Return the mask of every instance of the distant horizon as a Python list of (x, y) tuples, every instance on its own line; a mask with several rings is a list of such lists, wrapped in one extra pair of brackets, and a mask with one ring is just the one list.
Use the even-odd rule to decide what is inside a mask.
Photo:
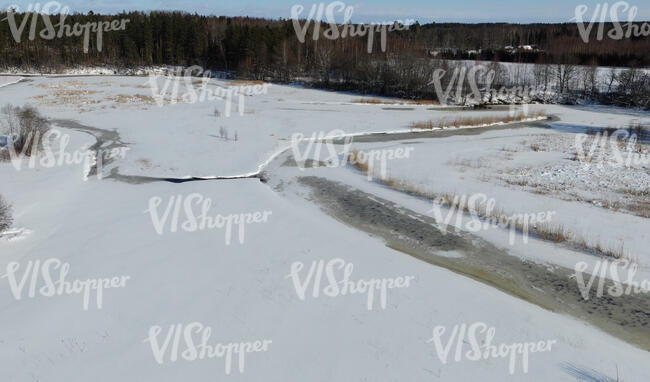
[[(475, 0), (459, 0), (451, 4), (442, 1), (406, 0), (399, 4), (399, 10), (395, 10), (395, 4), (386, 0), (378, 0), (371, 4), (361, 1), (344, 4), (353, 8), (351, 23), (379, 23), (412, 20), (421, 24), (442, 23), (477, 24), (492, 23), (521, 24), (552, 24), (573, 23), (576, 7), (583, 4), (587, 6), (583, 22), (588, 23), (592, 16), (597, 5), (605, 3), (597, 1), (587, 1), (569, 2), (557, 0), (549, 0), (542, 4), (527, 4), (525, 9), (516, 0), (503, 0), (491, 3)], [(295, 5), (303, 5), (304, 9), (299, 18), (306, 19), (312, 6), (322, 2), (301, 2), (282, 0), (275, 0), (271, 3), (258, 0), (248, 0), (240, 2), (229, 1), (216, 4), (199, 0), (189, 0), (171, 1), (167, 0), (121, 1), (74, 1), (58, 1), (62, 6), (66, 6), (74, 13), (86, 14), (91, 11), (95, 13), (109, 15), (134, 11), (144, 12), (163, 11), (177, 11), (206, 16), (246, 17), (279, 20), (291, 19), (291, 8)], [(641, 9), (635, 2), (626, 2), (631, 6), (636, 6), (638, 11), (633, 20), (628, 20), (629, 10), (618, 12), (618, 22), (646, 22), (650, 20), (650, 9)], [(19, 11), (24, 11), (33, 4), (46, 5), (48, 1), (20, 1), (2, 2), (0, 6), (3, 11), (12, 6), (18, 6)], [(338, 24), (343, 22), (343, 12), (336, 12), (334, 16)], [(325, 7), (333, 2), (324, 0)], [(612, 21), (608, 14), (605, 21)], [(609, 2), (610, 7), (617, 2)]]

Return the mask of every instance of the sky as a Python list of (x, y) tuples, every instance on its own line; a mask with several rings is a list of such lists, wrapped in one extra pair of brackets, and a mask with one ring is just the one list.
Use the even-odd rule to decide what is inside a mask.
[[(588, 6), (584, 20), (591, 19), (597, 5), (605, 2), (589, 0), (451, 0), (378, 0), (366, 1), (352, 0), (344, 3), (352, 9), (352, 22), (361, 23), (415, 20), (421, 23), (436, 22), (509, 22), (520, 23), (543, 22), (571, 22), (579, 5)], [(291, 8), (295, 5), (305, 6), (301, 17), (306, 18), (312, 5), (320, 3), (316, 1), (277, 0), (58, 0), (61, 5), (69, 7), (73, 11), (86, 13), (91, 10), (97, 13), (115, 13), (125, 10), (177, 10), (208, 15), (244, 16), (291, 19)], [(636, 6), (638, 10), (634, 21), (650, 20), (650, 0), (642, 2), (629, 1), (629, 7)], [(11, 5), (16, 5), (23, 11), (31, 4), (46, 4), (45, 0), (31, 1), (14, 0), (10, 1), (0, 0), (1, 9), (6, 9)], [(625, 21), (630, 19), (628, 10), (619, 12), (618, 20)], [(344, 18), (342, 11), (333, 14), (337, 22), (341, 22)], [(322, 1), (326, 6), (333, 1)], [(610, 6), (616, 2), (609, 0)]]

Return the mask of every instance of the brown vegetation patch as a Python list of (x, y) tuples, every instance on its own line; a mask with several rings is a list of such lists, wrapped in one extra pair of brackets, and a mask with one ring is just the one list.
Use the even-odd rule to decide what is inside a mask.
[(238, 80), (234, 81), (229, 85), (234, 86), (245, 86), (260, 85), (264, 85), (265, 83), (264, 81), (258, 80)]
[(419, 122), (412, 122), (410, 126), (412, 130), (426, 130), (452, 128), (465, 127), (471, 127), (498, 124), (499, 123), (509, 123), (518, 122), (530, 119), (542, 118), (548, 116), (542, 111), (526, 113), (519, 112), (512, 115), (502, 116), (463, 117), (447, 118), (436, 120), (431, 120)]

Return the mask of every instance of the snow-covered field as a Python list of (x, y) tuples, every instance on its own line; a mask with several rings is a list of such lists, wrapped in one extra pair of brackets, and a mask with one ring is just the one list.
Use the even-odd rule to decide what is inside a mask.
[[(300, 179), (306, 176), (320, 177), (360, 190), (385, 203), (396, 203), (406, 216), (431, 215), (431, 203), (372, 182), (351, 165), (300, 169), (288, 163), (300, 154), (323, 161), (332, 153), (322, 144), (320, 156), (306, 151), (309, 141), (292, 146), (292, 136), (299, 132), (306, 138), (330, 133), (354, 135), (351, 148), (365, 150), (411, 148), (408, 159), (387, 161), (387, 173), (430, 191), (463, 194), (484, 193), (509, 213), (555, 211), (554, 222), (608, 246), (621, 242), (638, 265), (637, 280), (650, 279), (649, 219), (621, 210), (613, 211), (586, 200), (616, 198), (618, 186), (641, 190), (649, 188), (648, 165), (590, 172), (569, 159), (574, 133), (588, 127), (611, 127), (650, 122), (649, 113), (614, 108), (530, 106), (557, 117), (550, 128), (520, 124), (513, 128), (473, 129), (416, 134), (393, 142), (390, 134), (366, 136), (371, 132), (408, 133), (411, 123), (445, 118), (508, 115), (508, 110), (464, 111), (421, 105), (372, 105), (355, 103), (356, 95), (273, 85), (256, 95), (233, 98), (229, 117), (226, 100), (200, 102), (157, 105), (147, 77), (96, 76), (56, 78), (30, 77), (16, 84), (17, 77), (0, 77), (0, 104), (33, 105), (70, 139), (64, 152), (85, 151), (101, 135), (104, 146), (129, 148), (102, 169), (103, 180), (90, 175), (82, 163), (58, 166), (0, 163), (0, 195), (13, 204), (14, 222), (11, 234), (0, 238), (0, 294), (0, 381), (260, 381), (457, 381), (472, 380), (503, 381), (650, 380), (648, 331), (635, 343), (626, 342), (625, 327), (605, 331), (581, 318), (547, 309), (442, 266), (433, 265), (387, 245), (379, 235), (369, 235), (352, 222), (339, 220), (320, 204)], [(576, 249), (533, 238), (510, 247), (506, 230), (492, 229), (462, 235), (494, 244), (507, 257), (571, 270), (581, 260), (592, 265), (601, 259)], [(325, 270), (317, 297), (313, 292), (321, 271), (308, 275), (312, 262), (337, 259), (354, 266), (350, 281), (405, 277), (411, 284), (387, 290), (383, 307), (379, 290), (369, 311), (367, 293), (342, 295), (326, 288), (330, 275)], [(553, 341), (550, 350), (515, 356), (511, 374), (508, 357), (468, 360), (472, 339), (450, 339), (455, 326), (475, 323), (494, 327), (493, 345)], [(83, 293), (48, 296), (44, 274), (24, 272), (29, 265), (55, 258), (70, 265), (66, 281), (120, 277), (123, 285), (104, 289), (99, 309), (97, 291), (91, 289), (85, 311)], [(221, 357), (192, 352), (185, 342), (191, 335), (197, 345), (203, 336), (208, 345), (265, 341), (264, 350), (230, 353), (221, 346)], [(508, 176), (529, 176), (529, 182), (563, 188), (563, 192), (542, 192), (507, 182)], [(188, 208), (197, 216), (202, 208), (220, 224), (202, 226), (186, 222)], [(198, 322), (212, 331), (170, 332), (172, 325), (186, 326)], [(177, 182), (184, 177), (254, 176), (250, 178)], [(212, 79), (210, 90), (252, 85)], [(250, 213), (267, 217), (233, 220), (226, 217)], [(449, 345), (449, 358), (443, 363), (440, 349)], [(336, 281), (342, 281), (343, 269), (333, 268)], [(433, 328), (447, 327), (438, 341)], [(464, 256), (460, 249), (446, 255)], [(210, 198), (210, 206), (197, 203)]]
[[(496, 201), (496, 208), (501, 208), (510, 214), (536, 213), (540, 211), (555, 211), (552, 222), (586, 238), (591, 243), (616, 248), (623, 242), (626, 255), (639, 261), (641, 269), (650, 270), (650, 253), (647, 249), (648, 237), (648, 218), (637, 215), (623, 208), (616, 210), (604, 206), (620, 201), (625, 205), (647, 202), (649, 196), (643, 194), (650, 184), (650, 161), (635, 167), (617, 167), (608, 159), (600, 169), (597, 161), (587, 163), (572, 159), (576, 135), (543, 128), (518, 128), (487, 132), (480, 135), (458, 136), (436, 139), (421, 139), (380, 145), (369, 143), (357, 145), (359, 150), (368, 150), (406, 145), (413, 148), (411, 159), (387, 161), (387, 176), (403, 180), (423, 191), (436, 194), (469, 195), (481, 193)], [(546, 250), (542, 253), (533, 253), (525, 245), (522, 254), (543, 259), (554, 255)], [(575, 257), (567, 256), (563, 259), (575, 263)], [(376, 160), (376, 168), (381, 164)]]

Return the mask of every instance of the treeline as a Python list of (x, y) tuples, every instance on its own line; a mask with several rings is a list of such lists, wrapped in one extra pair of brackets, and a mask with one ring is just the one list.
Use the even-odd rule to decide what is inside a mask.
[[(312, 23), (307, 33), (307, 40), (300, 44), (291, 20), (272, 20), (255, 18), (204, 16), (179, 12), (132, 12), (113, 15), (91, 14), (69, 14), (64, 21), (69, 25), (120, 19), (129, 19), (126, 30), (104, 32), (102, 51), (97, 50), (96, 34), (90, 33), (89, 53), (83, 53), (83, 35), (46, 40), (38, 37), (38, 32), (46, 27), (42, 17), (36, 17), (36, 39), (29, 41), (28, 36), (32, 20), (28, 20), (20, 43), (16, 42), (6, 19), (0, 23), (0, 65), (19, 67), (69, 67), (77, 65), (119, 65), (127, 67), (154, 65), (198, 65), (215, 70), (236, 71), (244, 75), (256, 75), (261, 72), (309, 73), (330, 56), (351, 56), (350, 61), (360, 65), (396, 57), (400, 54), (412, 57), (425, 57), (437, 49), (454, 49), (453, 58), (474, 58), (495, 61), (591, 64), (606, 66), (627, 66), (640, 67), (650, 65), (650, 37), (633, 37), (621, 40), (604, 39), (600, 42), (596, 38), (597, 25), (593, 29), (588, 43), (583, 42), (576, 24), (507, 24), (503, 23), (475, 24), (432, 23), (423, 25), (415, 24), (406, 31), (388, 32), (388, 50), (381, 53), (379, 46), (379, 34), (375, 36), (373, 54), (366, 53), (367, 37), (363, 36), (329, 41), (322, 34), (328, 25), (322, 24), (320, 38), (316, 41), (311, 38)], [(536, 45), (541, 52), (505, 52), (505, 46)], [(18, 26), (31, 14), (17, 13), (14, 17)], [(57, 15), (49, 16), (55, 26), (60, 20)], [(469, 56), (467, 51), (480, 49), (482, 53)], [(613, 24), (606, 24), (605, 31), (613, 28)]]
[[(440, 48), (444, 49), (457, 48), (459, 53), (443, 55), (447, 58), (466, 58), (492, 61), (538, 63), (563, 63), (583, 65), (595, 64), (600, 66), (643, 67), (650, 66), (650, 37), (635, 37), (633, 32), (629, 38), (615, 40), (607, 37), (607, 32), (615, 28), (614, 23), (605, 23), (603, 27), (605, 37), (598, 41), (598, 24), (595, 24), (589, 34), (588, 43), (584, 42), (576, 23), (550, 24), (509, 24), (501, 23), (479, 24), (438, 24), (434, 23), (421, 26), (423, 39), (431, 49)], [(505, 50), (506, 46), (518, 47), (524, 45), (537, 46), (538, 52), (529, 52), (518, 50), (513, 53)], [(481, 49), (481, 53), (469, 55), (467, 51)], [(640, 32), (643, 24), (636, 22), (635, 26)], [(627, 32), (627, 25), (621, 25), (623, 32)]]
[[(576, 24), (441, 24), (411, 25), (407, 30), (387, 32), (387, 48), (382, 52), (379, 33), (374, 34), (372, 53), (368, 53), (368, 35), (329, 40), (323, 35), (330, 25), (321, 22), (317, 40), (313, 38), (314, 22), (308, 26), (304, 42), (300, 42), (292, 21), (242, 17), (205, 16), (180, 12), (132, 12), (113, 15), (100, 15), (91, 13), (67, 15), (65, 25), (95, 23), (106, 21), (128, 19), (125, 30), (103, 32), (100, 52), (96, 33), (90, 33), (86, 43), (83, 35), (49, 39), (39, 38), (38, 33), (46, 27), (43, 16), (19, 13), (12, 15), (18, 27), (26, 20), (20, 43), (16, 42), (7, 19), (0, 22), (0, 67), (57, 71), (61, 69), (82, 66), (103, 66), (129, 68), (167, 65), (188, 67), (196, 64), (212, 71), (224, 71), (243, 78), (282, 82), (307, 81), (321, 87), (408, 98), (436, 98), (429, 83), (434, 68), (447, 68), (448, 64), (439, 58), (468, 58), (499, 62), (538, 63), (544, 68), (554, 66), (561, 91), (572, 89), (570, 83), (566, 83), (563, 67), (589, 66), (645, 67), (650, 65), (650, 37), (597, 41), (597, 24), (593, 29), (588, 43), (584, 43)], [(534, 45), (536, 50), (506, 49), (507, 45), (516, 48), (522, 45)], [(28, 35), (34, 19), (36, 38), (30, 41)], [(49, 17), (58, 33), (59, 16), (54, 15)], [(606, 24), (605, 32), (612, 28), (613, 24)], [(632, 83), (640, 83), (637, 77)]]

